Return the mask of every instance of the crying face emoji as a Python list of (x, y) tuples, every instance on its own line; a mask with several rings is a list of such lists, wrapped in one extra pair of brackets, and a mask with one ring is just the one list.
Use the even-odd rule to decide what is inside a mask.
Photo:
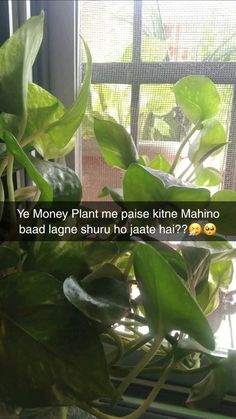
[(204, 225), (204, 229), (203, 229), (205, 234), (209, 236), (211, 236), (215, 234), (216, 232), (216, 226), (212, 223), (206, 223), (208, 224)]

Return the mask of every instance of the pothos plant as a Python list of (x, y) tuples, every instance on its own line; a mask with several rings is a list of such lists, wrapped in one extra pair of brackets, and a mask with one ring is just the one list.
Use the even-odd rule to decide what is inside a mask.
[[(140, 418), (156, 397), (170, 373), (187, 374), (199, 371), (206, 375), (201, 382), (194, 385), (187, 400), (187, 406), (198, 408), (212, 408), (225, 396), (228, 386), (228, 373), (235, 359), (221, 359), (214, 354), (214, 336), (206, 317), (217, 308), (220, 292), (226, 292), (233, 275), (232, 260), (236, 253), (228, 241), (194, 242), (190, 245), (180, 244), (176, 250), (167, 243), (138, 241), (129, 242), (115, 241), (92, 242), (84, 241), (37, 241), (33, 242), (1, 242), (0, 251), (0, 369), (0, 397), (2, 407), (23, 417), (45, 417), (52, 415), (57, 406), (56, 417), (66, 417), (70, 406), (77, 406), (97, 417), (112, 418), (109, 414), (135, 377), (140, 374), (155, 373), (156, 383), (147, 398), (139, 408), (125, 418)], [(63, 201), (81, 202), (82, 187), (78, 176), (70, 169), (54, 161), (73, 149), (76, 131), (84, 115), (89, 92), (92, 65), (89, 49), (83, 40), (87, 58), (86, 75), (77, 99), (67, 110), (58, 99), (40, 86), (28, 82), (29, 74), (42, 40), (44, 15), (40, 14), (28, 20), (0, 49), (0, 146), (1, 202), (10, 201), (14, 220), (14, 204), (19, 200), (58, 202)], [(123, 127), (115, 122), (98, 119), (94, 120), (94, 131), (103, 156), (107, 164), (120, 168), (123, 172), (123, 191), (105, 187), (102, 194), (110, 194), (115, 201), (125, 205), (130, 201), (235, 200), (235, 192), (221, 190), (211, 197), (209, 190), (198, 185), (214, 183), (219, 174), (215, 169), (201, 166), (207, 158), (226, 144), (225, 130), (216, 118), (220, 103), (219, 93), (212, 81), (202, 76), (191, 76), (180, 80), (174, 87), (176, 102), (194, 126), (181, 145), (172, 164), (159, 154), (151, 162), (144, 156), (140, 156), (131, 137)], [(176, 178), (175, 170), (183, 148), (189, 141), (189, 167), (180, 177), (194, 178), (195, 185)], [(16, 188), (14, 174), (23, 167), (35, 185)], [(138, 352), (138, 361), (133, 367), (126, 361), (133, 352)], [(111, 377), (120, 377), (120, 385), (114, 386)], [(148, 327), (148, 333), (142, 334), (139, 328), (144, 325)], [(32, 150), (37, 151), (41, 158), (32, 157)], [(138, 291), (138, 297), (133, 294), (134, 286)], [(195, 130), (198, 136), (191, 140)], [(122, 333), (117, 326), (124, 326)]]

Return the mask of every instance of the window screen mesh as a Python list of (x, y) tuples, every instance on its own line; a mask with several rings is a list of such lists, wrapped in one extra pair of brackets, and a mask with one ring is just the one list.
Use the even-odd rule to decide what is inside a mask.
[(161, 61), (165, 60), (172, 61), (235, 61), (236, 57), (236, 5), (234, 1), (157, 1), (143, 1), (142, 56), (143, 61)]
[(128, 0), (111, 1), (89, 0), (81, 2), (81, 19), (80, 30), (89, 45), (92, 55), (94, 63), (101, 62), (118, 62), (124, 60), (126, 55), (126, 61), (132, 61), (132, 47), (133, 25), (133, 10), (134, 2)]

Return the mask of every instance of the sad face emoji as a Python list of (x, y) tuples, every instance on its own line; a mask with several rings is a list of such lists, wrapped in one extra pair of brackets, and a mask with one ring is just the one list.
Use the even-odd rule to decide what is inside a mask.
[(216, 232), (216, 226), (212, 223), (206, 223), (208, 224), (204, 225), (204, 229), (203, 229), (205, 234), (209, 236), (211, 236), (215, 234)]

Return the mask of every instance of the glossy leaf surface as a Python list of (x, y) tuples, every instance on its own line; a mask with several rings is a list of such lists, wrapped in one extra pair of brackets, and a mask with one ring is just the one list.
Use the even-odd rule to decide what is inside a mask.
[(119, 124), (115, 123), (111, 121), (94, 118), (94, 130), (98, 144), (100, 148), (102, 154), (107, 164), (111, 166), (115, 166), (123, 169), (127, 169), (131, 163), (138, 161), (138, 154), (133, 140), (129, 133), (125, 129), (124, 127)]
[(217, 114), (219, 109), (220, 101), (220, 97), (215, 85), (208, 77), (202, 76), (194, 76), (190, 75), (181, 79), (174, 85), (173, 89), (176, 99), (177, 104), (178, 104), (185, 115), (194, 123), (205, 120), (211, 118)]
[(118, 321), (128, 313), (129, 309), (129, 298), (128, 285), (126, 279), (120, 271), (114, 265), (106, 264), (100, 268), (87, 276), (79, 283), (75, 278), (70, 277), (65, 280), (63, 286), (64, 293), (68, 300), (82, 312), (87, 316), (95, 320), (109, 325)]
[(26, 102), (27, 98), (28, 82), (30, 71), (38, 52), (43, 36), (43, 31), (44, 13), (42, 12), (39, 16), (35, 16), (25, 22), (25, 24), (18, 29), (0, 48), (0, 60), (1, 64), (0, 69), (0, 112), (5, 112), (11, 114), (21, 115), (26, 113)]
[(132, 164), (128, 169), (125, 174), (123, 182), (124, 194), (125, 201), (145, 201), (149, 202), (156, 201), (170, 201), (174, 202), (179, 201), (208, 201), (210, 197), (210, 192), (206, 189), (196, 187), (189, 183), (184, 182), (167, 173), (156, 170), (136, 164)]
[(79, 178), (75, 172), (71, 169), (63, 166), (57, 163), (37, 159), (33, 158), (35, 159), (31, 159), (34, 165), (52, 188), (53, 190), (53, 202), (63, 201), (62, 202), (72, 201), (76, 203), (80, 202), (82, 197), (82, 186)]
[(1, 324), (5, 332), (1, 336), (1, 351), (0, 358), (1, 372), (0, 391), (1, 399), (9, 402), (13, 405), (24, 407), (35, 407), (53, 405), (77, 404), (79, 400), (91, 400), (103, 395), (111, 396), (113, 392), (108, 376), (103, 350), (95, 330), (85, 317), (73, 308), (66, 300), (63, 294), (62, 285), (51, 276), (45, 273), (34, 272), (16, 273), (1, 279), (0, 301), (1, 309)]
[(161, 154), (157, 154), (153, 160), (148, 164), (148, 166), (154, 169), (159, 170), (163, 172), (169, 172), (171, 166), (167, 159), (162, 155)]
[(212, 167), (204, 167), (200, 166), (195, 172), (195, 178), (193, 181), (194, 184), (200, 186), (209, 187), (219, 185), (222, 181), (222, 176), (220, 172), (216, 169)]
[(152, 331), (158, 335), (164, 335), (173, 330), (181, 330), (188, 334), (208, 349), (214, 349), (214, 338), (209, 325), (200, 308), (176, 273), (166, 260), (154, 249), (150, 246), (145, 244), (140, 244), (136, 250), (134, 258), (134, 268), (137, 279), (141, 286), (141, 292), (143, 297), (145, 313)]
[(188, 155), (190, 160), (195, 163), (199, 162), (205, 155), (209, 154), (211, 150), (214, 151), (217, 146), (221, 147), (216, 151), (219, 152), (226, 142), (226, 133), (222, 124), (217, 120), (213, 118), (204, 122), (201, 130), (195, 140), (190, 144)]

